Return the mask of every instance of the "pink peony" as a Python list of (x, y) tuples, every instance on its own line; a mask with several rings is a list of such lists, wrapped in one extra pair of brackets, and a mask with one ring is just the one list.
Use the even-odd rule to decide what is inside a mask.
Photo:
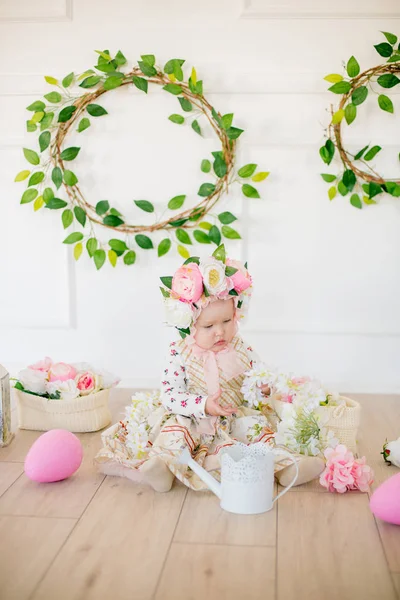
[(252, 280), (250, 275), (243, 265), (238, 261), (231, 259), (226, 259), (226, 265), (237, 269), (236, 273), (230, 276), (230, 280), (232, 281), (235, 291), (239, 294), (249, 288), (252, 284)]
[(368, 491), (369, 487), (373, 480), (373, 473), (371, 468), (367, 466), (365, 457), (357, 460), (344, 444), (339, 444), (335, 449), (331, 448), (327, 448), (324, 453), (326, 460), (326, 467), (320, 476), (320, 484), (331, 492), (344, 493), (349, 490), (353, 490)]
[(61, 363), (56, 363), (52, 365), (49, 371), (49, 381), (66, 381), (70, 379), (74, 379), (76, 375), (76, 371), (74, 367), (66, 363), (60, 362)]
[(52, 359), (49, 357), (44, 357), (46, 358), (34, 364), (29, 366), (28, 368), (36, 371), (47, 372), (48, 372), (51, 367), (53, 363)]
[(87, 372), (80, 373), (76, 376), (75, 381), (80, 394), (81, 395), (86, 395), (91, 393), (95, 391), (97, 387), (97, 379), (94, 373), (89, 371), (85, 371)]
[(203, 279), (197, 263), (189, 263), (188, 265), (184, 265), (175, 272), (172, 283), (172, 291), (183, 301), (194, 303), (199, 300), (203, 292)]

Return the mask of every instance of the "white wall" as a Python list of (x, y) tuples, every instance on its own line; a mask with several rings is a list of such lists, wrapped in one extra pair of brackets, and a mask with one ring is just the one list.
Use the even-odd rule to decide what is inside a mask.
[[(355, 54), (363, 69), (381, 62), (372, 45), (382, 41), (380, 29), (400, 34), (400, 8), (395, 0), (314, 1), (296, 0), (279, 3), (263, 0), (143, 1), (39, 0), (35, 2), (3, 0), (0, 6), (0, 361), (13, 372), (27, 363), (47, 354), (58, 360), (88, 360), (120, 373), (126, 385), (156, 385), (170, 331), (162, 326), (162, 309), (157, 276), (172, 273), (181, 259), (174, 253), (160, 259), (140, 251), (138, 264), (129, 268), (107, 266), (97, 273), (87, 257), (75, 263), (68, 248), (61, 243), (65, 236), (59, 215), (44, 210), (34, 215), (32, 206), (18, 205), (24, 184), (13, 184), (14, 175), (26, 165), (20, 148), (36, 143), (35, 135), (25, 133), (26, 106), (49, 90), (43, 75), (62, 77), (72, 70), (79, 72), (96, 63), (94, 49), (122, 50), (133, 63), (144, 53), (155, 53), (160, 64), (180, 56), (204, 78), (206, 95), (222, 113), (234, 111), (237, 125), (247, 130), (240, 144), (239, 163), (257, 162), (272, 174), (261, 188), (263, 200), (243, 202), (234, 190), (220, 207), (237, 209), (244, 242), (229, 244), (230, 253), (248, 260), (256, 284), (251, 315), (243, 333), (266, 359), (292, 370), (314, 374), (334, 388), (347, 391), (398, 392), (400, 388), (400, 234), (400, 200), (383, 199), (378, 206), (357, 211), (342, 197), (329, 202), (319, 173), (327, 171), (318, 156), (332, 95), (326, 91), (325, 73), (340, 72), (342, 62)], [(166, 117), (176, 110), (176, 100), (153, 88), (147, 97), (130, 89), (111, 92), (101, 99), (109, 114), (78, 139), (83, 148), (74, 168), (91, 203), (107, 198), (134, 220), (133, 199), (149, 199), (160, 208), (177, 193), (194, 193), (204, 178), (199, 169), (199, 161), (218, 146), (210, 134), (204, 141), (191, 131), (172, 125)], [(381, 112), (373, 101), (363, 104), (347, 138), (349, 147), (359, 148), (371, 141), (384, 146), (378, 167), (389, 176), (399, 175), (398, 117)], [(399, 94), (391, 93), (397, 114), (400, 109)]]

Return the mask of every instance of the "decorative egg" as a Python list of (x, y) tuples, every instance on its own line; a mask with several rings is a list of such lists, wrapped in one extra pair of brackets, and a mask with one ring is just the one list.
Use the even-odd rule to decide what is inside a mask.
[(370, 501), (370, 507), (374, 515), (380, 519), (389, 523), (400, 525), (400, 473), (392, 476), (378, 487), (373, 494)]
[(26, 457), (24, 466), (26, 475), (32, 480), (38, 482), (54, 482), (66, 479), (75, 473), (81, 465), (83, 456), (83, 449), (80, 440), (72, 433), (68, 431), (60, 429), (54, 429), (45, 433), (38, 438), (31, 447)]

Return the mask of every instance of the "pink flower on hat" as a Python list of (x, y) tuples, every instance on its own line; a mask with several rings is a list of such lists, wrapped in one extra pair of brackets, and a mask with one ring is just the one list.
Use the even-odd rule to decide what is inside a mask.
[(182, 300), (193, 303), (197, 302), (203, 293), (203, 279), (197, 263), (190, 263), (179, 268), (174, 274), (172, 282), (172, 292), (178, 296)]
[(249, 288), (252, 284), (252, 280), (250, 275), (240, 261), (227, 258), (226, 261), (226, 265), (237, 269), (236, 273), (230, 276), (230, 278), (233, 284), (235, 291), (239, 294)]
[(74, 367), (66, 363), (60, 362), (52, 365), (49, 371), (49, 381), (66, 381), (70, 379), (74, 379), (76, 375), (76, 371)]

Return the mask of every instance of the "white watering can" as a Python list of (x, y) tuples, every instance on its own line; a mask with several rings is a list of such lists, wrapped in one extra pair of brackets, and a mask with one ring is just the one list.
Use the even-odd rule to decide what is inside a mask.
[[(241, 443), (225, 448), (221, 453), (221, 484), (217, 481), (191, 457), (187, 447), (180, 456), (180, 463), (188, 465), (201, 479), (221, 500), (221, 508), (229, 512), (240, 514), (257, 514), (269, 511), (277, 499), (287, 492), (294, 484), (298, 476), (298, 468), (296, 460), (290, 452), (277, 448), (271, 448), (264, 443), (260, 442), (248, 446)], [(274, 475), (274, 463), (276, 455), (287, 456), (295, 466), (295, 476), (289, 485), (273, 499)]]

